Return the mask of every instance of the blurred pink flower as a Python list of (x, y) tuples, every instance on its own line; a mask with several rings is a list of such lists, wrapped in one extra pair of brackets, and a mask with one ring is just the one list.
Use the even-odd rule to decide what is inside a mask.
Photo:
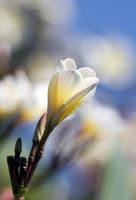
[(13, 200), (14, 199), (13, 196), (12, 190), (10, 188), (6, 188), (8, 189), (4, 189), (1, 193), (0, 191), (0, 200)]

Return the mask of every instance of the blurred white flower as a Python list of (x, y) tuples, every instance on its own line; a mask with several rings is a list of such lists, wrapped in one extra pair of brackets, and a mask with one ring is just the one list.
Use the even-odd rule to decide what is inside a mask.
[(42, 80), (42, 81), (37, 82), (32, 88), (30, 91), (29, 95), (23, 102), (21, 106), (22, 119), (23, 121), (30, 120), (37, 118), (39, 118), (43, 112), (44, 110), (46, 113), (47, 109), (47, 101), (44, 100), (47, 99), (48, 87), (48, 82), (46, 80)]
[(0, 6), (0, 29), (1, 27), (0, 36), (0, 43), (4, 43), (15, 46), (19, 44), (22, 39), (23, 31), (24, 27), (24, 23), (20, 16), (19, 16), (17, 12), (14, 12), (14, 11), (3, 6)]
[(83, 106), (81, 108), (78, 113), (79, 114), (79, 118), (81, 122), (80, 124), (81, 126), (81, 130), (84, 131), (84, 134), (97, 135), (101, 136), (102, 135), (107, 135), (111, 134), (114, 135), (124, 133), (125, 127), (125, 119), (124, 121), (118, 112), (118, 111), (111, 107), (104, 105), (103, 105), (96, 101), (91, 101), (91, 103), (86, 104)]
[(22, 71), (18, 71), (15, 75), (8, 75), (3, 78), (0, 82), (0, 116), (10, 114), (8, 113), (16, 112), (16, 111), (21, 113), (21, 119), (26, 121), (27, 120), (31, 120), (40, 116), (47, 107), (47, 102), (44, 101), (47, 97), (48, 84), (46, 80), (41, 81), (32, 86), (32, 84), (29, 80), (26, 74)]
[(29, 93), (31, 89), (31, 85), (26, 76), (22, 71), (18, 71), (15, 76), (11, 75), (8, 75), (3, 78), (0, 82), (0, 113), (2, 114), (6, 113), (9, 113), (15, 110), (29, 95)]
[(105, 38), (97, 36), (93, 36), (81, 42), (81, 53), (83, 57), (85, 62), (90, 66), (93, 66), (96, 71), (101, 79), (101, 82), (108, 84), (110, 86), (119, 88), (122, 87), (130, 81), (131, 81), (133, 73), (134, 62), (133, 51), (130, 41), (126, 38), (122, 37), (113, 37)]
[(78, 115), (80, 122), (81, 136), (85, 137), (88, 136), (95, 138), (94, 142), (89, 145), (88, 145), (86, 150), (80, 158), (79, 161), (81, 163), (89, 166), (95, 164), (93, 163), (98, 163), (103, 164), (108, 161), (109, 156), (110, 156), (115, 144), (116, 143), (121, 141), (125, 134), (128, 127), (128, 123), (127, 120), (123, 119), (115, 109), (111, 107), (105, 106), (96, 101), (92, 101), (92, 103), (90, 104), (86, 104), (79, 110)]
[(47, 21), (52, 24), (57, 25), (64, 25), (68, 24), (71, 20), (73, 18), (75, 9), (74, 2), (71, 0), (55, 0), (57, 1), (49, 0), (44, 0), (43, 2), (42, 0), (41, 6), (41, 10), (43, 14), (43, 18), (44, 16), (46, 20)]

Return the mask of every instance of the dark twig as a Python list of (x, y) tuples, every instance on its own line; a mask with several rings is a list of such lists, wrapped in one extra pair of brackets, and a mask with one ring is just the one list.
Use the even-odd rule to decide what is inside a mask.
[(15, 155), (13, 156), (8, 156), (7, 159), (9, 170), (11, 182), (12, 188), (15, 198), (15, 200), (24, 200), (25, 198), (24, 196), (26, 192), (26, 187), (25, 189), (24, 184), (26, 173), (26, 169), (27, 161), (25, 157), (20, 157), (20, 155), (22, 151), (22, 142), (20, 138), (19, 137), (15, 145)]

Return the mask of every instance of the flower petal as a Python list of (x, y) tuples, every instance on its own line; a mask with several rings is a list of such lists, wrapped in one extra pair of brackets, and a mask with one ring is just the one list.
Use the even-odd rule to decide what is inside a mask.
[(72, 70), (67, 70), (69, 71), (64, 70), (63, 71), (56, 73), (51, 80), (49, 85), (48, 94), (48, 119), (50, 119), (52, 115), (54, 115), (57, 110), (70, 98), (75, 94), (79, 85), (82, 85), (83, 80), (80, 73), (78, 71)]
[(97, 83), (96, 81), (95, 83), (83, 89), (79, 92), (76, 94), (66, 102), (62, 105), (54, 117), (52, 121), (52, 126), (54, 126), (54, 127), (62, 121), (72, 113), (81, 105), (88, 93), (96, 87)]
[(80, 68), (78, 71), (81, 73), (83, 78), (90, 77), (96, 77), (96, 74), (94, 70), (87, 67), (83, 67), (85, 68)]
[(84, 78), (83, 81), (82, 85), (82, 89), (89, 87), (91, 85), (96, 84), (97, 85), (99, 81), (100, 80), (96, 77), (86, 77), (88, 78)]
[(61, 63), (64, 69), (67, 70), (72, 70), (70, 69), (76, 70), (76, 64), (74, 59), (68, 58), (64, 60), (61, 60)]
[[(97, 85), (99, 81), (100, 80), (96, 77), (93, 77), (89, 78), (85, 78), (83, 81), (82, 89), (84, 89), (90, 86), (91, 85), (96, 84)], [(88, 95), (88, 100), (89, 100), (94, 96), (96, 91), (96, 87), (94, 87)]]

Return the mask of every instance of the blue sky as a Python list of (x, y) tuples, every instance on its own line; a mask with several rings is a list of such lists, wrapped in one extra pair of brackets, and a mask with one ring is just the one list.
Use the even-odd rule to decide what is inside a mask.
[[(81, 36), (85, 36), (91, 34), (91, 33), (105, 36), (108, 34), (120, 34), (129, 38), (132, 43), (134, 48), (135, 54), (136, 52), (136, 0), (74, 0), (77, 4), (77, 10), (75, 23), (73, 29), (77, 34)], [(115, 91), (110, 88), (105, 87), (100, 85), (100, 87), (97, 91), (98, 100), (99, 99), (106, 103), (111, 103), (123, 111), (121, 112), (128, 112), (128, 110), (136, 110), (136, 90), (135, 92), (136, 85), (136, 81), (134, 81), (135, 83), (120, 91), (115, 90)]]
[(77, 4), (77, 16), (75, 26), (76, 31), (80, 32), (81, 33), (89, 33), (91, 32), (99, 34), (104, 34), (108, 32), (116, 31), (129, 37), (135, 40), (136, 40), (136, 0), (75, 0)]

